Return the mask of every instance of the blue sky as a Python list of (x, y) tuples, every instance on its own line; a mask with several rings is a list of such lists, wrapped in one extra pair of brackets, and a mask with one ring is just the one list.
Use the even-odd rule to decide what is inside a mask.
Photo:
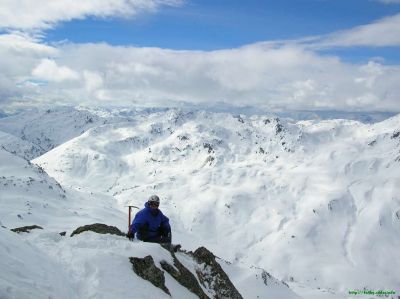
[[(225, 0), (210, 1), (206, 0), (191, 0), (182, 6), (165, 8), (156, 14), (150, 13), (145, 13), (134, 19), (114, 18), (91, 18), (62, 23), (46, 33), (46, 41), (53, 41), (67, 40), (76, 43), (93, 43), (104, 42), (114, 45), (130, 45), (146, 47), (157, 47), (181, 50), (202, 50), (206, 51), (233, 48), (262, 41), (289, 39), (297, 39), (308, 36), (320, 35), (342, 30), (369, 23), (389, 15), (394, 15), (400, 12), (400, 5), (385, 5), (377, 1), (359, 0), (344, 1), (340, 0), (299, 0), (291, 1), (285, 0), (277, 1), (255, 0), (243, 1), (233, 0), (229, 1)], [(354, 47), (345, 49), (330, 49), (325, 53), (339, 55), (343, 60), (351, 62), (364, 62), (373, 57), (385, 57), (385, 63), (400, 63), (400, 52), (397, 47)]]
[(400, 89), (400, 0), (283, 0), (279, 1), (195, 0), (19, 0), (0, 2), (0, 54), (3, 58), (0, 62), (0, 106), (27, 106), (68, 104), (101, 105), (168, 106), (183, 103), (209, 105), (225, 103), (236, 106), (250, 105), (267, 109), (332, 109), (354, 111), (399, 111)]
[[(212, 50), (232, 48), (263, 41), (294, 39), (310, 36), (325, 34), (369, 23), (387, 16), (394, 15), (400, 12), (400, 4), (386, 5), (376, 1), (366, 0), (291, 0), (270, 1), (254, 0), (243, 1), (233, 0), (189, 0), (184, 5), (177, 7), (167, 7), (156, 13), (145, 13), (135, 18), (122, 18), (118, 17), (106, 18), (92, 17), (81, 20), (75, 20), (59, 24), (53, 29), (46, 32), (46, 41), (68, 40), (75, 43), (98, 42), (104, 42), (114, 45), (130, 45), (148, 47), (157, 47), (173, 49), (200, 50)], [(370, 55), (375, 56), (381, 54), (372, 48), (366, 48), (336, 52), (340, 55), (347, 55), (354, 50), (354, 58), (364, 59)], [(386, 48), (381, 52), (384, 56), (395, 60), (399, 59), (397, 50)]]

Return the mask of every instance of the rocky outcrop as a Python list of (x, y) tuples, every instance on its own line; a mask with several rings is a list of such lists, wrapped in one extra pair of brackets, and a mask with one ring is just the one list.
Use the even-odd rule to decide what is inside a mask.
[(36, 229), (43, 229), (43, 228), (37, 225), (33, 225), (31, 226), (25, 226), (11, 229), (11, 231), (18, 233), (24, 232), (28, 233), (31, 231), (29, 230)]
[(170, 265), (167, 261), (162, 261), (160, 263), (162, 268), (167, 272), (179, 283), (190, 291), (195, 294), (201, 299), (210, 299), (204, 292), (200, 286), (195, 276), (185, 267), (183, 265), (176, 257), (174, 253), (170, 250), (174, 262), (174, 266)]
[[(212, 253), (204, 247), (200, 247), (194, 252), (187, 252), (183, 250), (179, 250), (179, 254), (176, 255), (174, 250), (171, 249), (175, 246), (166, 246), (164, 243), (163, 247), (170, 252), (173, 260), (173, 265), (163, 259), (160, 263), (161, 268), (174, 278), (178, 283), (194, 294), (200, 299), (244, 299), (238, 291), (222, 268), (218, 263)], [(143, 258), (130, 257), (130, 261), (133, 265), (133, 269), (136, 274), (150, 282), (157, 287), (170, 294), (168, 290), (165, 286), (164, 272), (155, 265), (152, 256), (147, 256)], [(194, 266), (190, 270), (179, 261), (178, 257), (184, 257), (193, 261), (188, 264)]]
[(193, 254), (195, 260), (199, 263), (199, 267), (196, 269), (196, 273), (200, 282), (205, 288), (210, 290), (211, 292), (215, 294), (214, 298), (223, 299), (223, 298), (230, 299), (243, 299), (242, 295), (238, 291), (222, 268), (216, 260), (214, 255), (208, 250), (204, 247), (199, 247)]
[(96, 224), (92, 224), (79, 227), (72, 232), (71, 237), (77, 234), (79, 234), (86, 231), (92, 231), (96, 233), (103, 234), (111, 234), (121, 236), (126, 236), (125, 234), (120, 231), (117, 227), (107, 225), (99, 223), (94, 223)]
[(129, 259), (132, 264), (133, 270), (137, 275), (144, 279), (148, 281), (158, 288), (159, 288), (169, 295), (171, 295), (169, 290), (165, 285), (165, 281), (164, 272), (158, 268), (156, 266), (152, 257), (150, 255), (143, 258), (131, 257)]

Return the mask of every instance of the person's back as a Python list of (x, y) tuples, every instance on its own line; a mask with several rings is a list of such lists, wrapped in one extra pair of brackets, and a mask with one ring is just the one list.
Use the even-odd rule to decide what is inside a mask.
[(135, 216), (133, 220), (128, 233), (128, 238), (133, 239), (136, 233), (136, 238), (145, 242), (167, 243), (171, 243), (171, 228), (169, 223), (169, 219), (158, 209), (160, 202), (160, 198), (156, 195), (152, 195), (149, 199), (145, 204), (145, 208), (139, 211)]

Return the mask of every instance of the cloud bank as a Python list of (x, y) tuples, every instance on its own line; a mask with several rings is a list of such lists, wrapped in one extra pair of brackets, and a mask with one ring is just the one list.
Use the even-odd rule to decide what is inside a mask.
[[(317, 109), (374, 110), (396, 110), (398, 106), (400, 67), (396, 65), (385, 65), (372, 60), (362, 65), (347, 64), (332, 56), (324, 56), (298, 46), (284, 45), (278, 47), (261, 44), (256, 44), (234, 49), (207, 52), (199, 51), (178, 51), (156, 48), (116, 47), (105, 44), (66, 44), (55, 47), (48, 46), (26, 39), (10, 35), (6, 37), (7, 43), (0, 43), (0, 53), (5, 59), (1, 60), (0, 66), (3, 71), (0, 80), (0, 97), (3, 105), (18, 105), (64, 103), (68, 104), (166, 106), (170, 103), (182, 101), (197, 104), (212, 104), (216, 102), (224, 102), (234, 105), (248, 105), (266, 108)], [(23, 63), (14, 64), (22, 59)]]
[[(106, 44), (78, 44), (68, 43), (48, 44), (28, 33), (12, 32), (0, 35), (0, 107), (11, 107), (60, 104), (109, 105), (168, 106), (181, 102), (210, 105), (222, 102), (238, 106), (246, 105), (269, 109), (330, 109), (353, 110), (380, 110), (399, 111), (400, 79), (400, 66), (383, 64), (381, 59), (372, 59), (363, 64), (347, 63), (334, 56), (322, 54), (321, 49), (340, 47), (369, 46), (400, 46), (400, 14), (378, 20), (373, 23), (322, 36), (293, 41), (265, 42), (244, 46), (239, 48), (214, 51), (180, 51), (156, 48), (144, 48), (128, 46), (113, 46)], [(83, 18), (89, 15), (98, 17), (134, 15), (141, 11), (155, 10), (164, 5), (178, 5), (184, 2), (177, 0), (117, 0), (96, 0), (81, 2), (63, 0), (41, 3), (21, 0), (5, 1), (8, 9), (0, 10), (0, 27), (7, 28), (36, 30), (52, 26), (58, 22), (76, 18)], [(11, 16), (13, 6), (18, 4), (20, 12), (14, 21)], [(27, 15), (32, 9), (32, 16)]]

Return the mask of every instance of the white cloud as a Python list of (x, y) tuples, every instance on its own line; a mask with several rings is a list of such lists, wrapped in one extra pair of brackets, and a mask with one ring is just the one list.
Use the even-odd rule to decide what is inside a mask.
[(396, 15), (384, 18), (370, 24), (360, 26), (347, 30), (321, 37), (321, 40), (313, 41), (317, 46), (332, 47), (369, 46), (377, 47), (390, 46), (400, 46), (400, 14), (396, 14)]
[(94, 91), (97, 90), (102, 87), (103, 83), (103, 81), (102, 77), (99, 73), (86, 70), (83, 71), (83, 75), (85, 82), (85, 88), (89, 93)]
[[(44, 103), (53, 103), (97, 105), (99, 100), (104, 105), (112, 105), (169, 106), (171, 102), (182, 101), (198, 104), (210, 104), (221, 101), (234, 105), (250, 105), (267, 108), (312, 109), (330, 108), (352, 110), (398, 110), (399, 95), (400, 65), (388, 66), (374, 60), (362, 65), (347, 64), (334, 57), (326, 56), (294, 46), (273, 47), (257, 44), (236, 49), (207, 52), (199, 51), (177, 51), (155, 48), (116, 47), (105, 44), (87, 44), (83, 45), (67, 44), (57, 48), (57, 55), (52, 59), (44, 57), (31, 58), (35, 62), (30, 70), (21, 71), (20, 78), (28, 79), (43, 79), (49, 81), (47, 85), (22, 86), (17, 94), (3, 96), (3, 104), (37, 101)], [(4, 72), (8, 87), (12, 82), (17, 83), (16, 79)], [(16, 56), (5, 59), (13, 60)]]
[(32, 75), (37, 79), (45, 80), (55, 82), (59, 82), (71, 80), (78, 80), (80, 77), (78, 73), (69, 68), (65, 66), (58, 66), (54, 60), (47, 59), (43, 59), (32, 71)]
[(23, 55), (30, 55), (35, 53), (39, 55), (43, 54), (46, 55), (57, 55), (57, 49), (42, 43), (28, 35), (21, 33), (16, 32), (9, 34), (0, 34), (0, 49), (8, 51), (12, 51), (21, 53)]
[(376, 1), (381, 2), (385, 4), (400, 4), (400, 0), (378, 0)]
[(75, 19), (82, 19), (89, 16), (102, 18), (111, 17), (130, 17), (142, 12), (156, 11), (160, 6), (167, 5), (179, 5), (183, 3), (183, 0), (83, 0), (85, 1), (76, 0), (5, 0), (0, 1), (0, 28), (27, 30), (39, 30), (51, 28), (59, 22)]
[(0, 101), (7, 102), (14, 98), (24, 98), (28, 95), (33, 96), (36, 92), (32, 85), (26, 85), (22, 83), (26, 80), (30, 78), (32, 69), (39, 63), (40, 59), (50, 56), (54, 56), (58, 54), (58, 49), (38, 42), (30, 37), (23, 35), (13, 33), (15, 34), (6, 34), (0, 35), (0, 90)]

